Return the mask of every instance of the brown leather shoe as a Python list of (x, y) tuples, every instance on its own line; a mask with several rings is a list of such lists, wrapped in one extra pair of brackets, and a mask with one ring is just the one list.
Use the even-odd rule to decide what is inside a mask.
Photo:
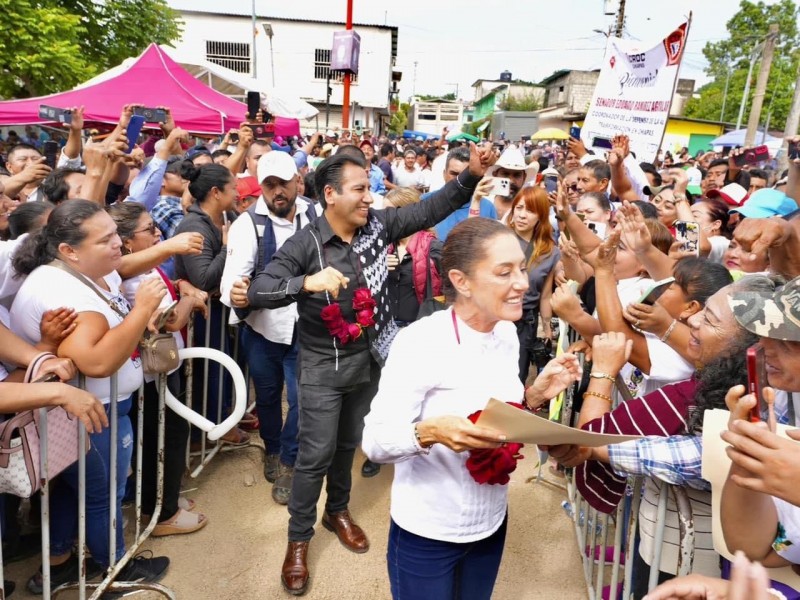
[(323, 515), (322, 520), (322, 525), (330, 531), (335, 533), (342, 544), (348, 549), (356, 553), (363, 553), (368, 551), (369, 547), (369, 542), (364, 532), (352, 519), (347, 509), (338, 513), (330, 514), (326, 511)]
[(308, 585), (309, 577), (309, 572), (307, 566), (307, 555), (309, 542), (289, 542), (288, 544), (281, 574), (281, 581), (284, 588), (288, 593), (298, 596), (305, 594)]

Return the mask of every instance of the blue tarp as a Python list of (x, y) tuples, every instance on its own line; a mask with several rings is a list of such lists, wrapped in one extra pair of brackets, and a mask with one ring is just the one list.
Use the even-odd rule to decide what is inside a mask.
[(404, 130), (403, 134), (403, 138), (414, 138), (421, 137), (424, 139), (430, 139), (432, 140), (439, 139), (439, 136), (422, 132), (410, 130)]

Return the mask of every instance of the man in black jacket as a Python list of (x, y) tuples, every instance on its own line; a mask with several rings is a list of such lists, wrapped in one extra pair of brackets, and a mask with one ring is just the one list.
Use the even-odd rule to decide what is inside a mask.
[(289, 506), (290, 517), (287, 550), (281, 577), (284, 588), (295, 596), (305, 593), (309, 577), (306, 556), (316, 521), (316, 507), (324, 480), (327, 476), (327, 502), (321, 525), (336, 533), (341, 543), (352, 552), (366, 553), (370, 545), (362, 529), (351, 518), (348, 509), (354, 452), (361, 439), (364, 417), (377, 390), (381, 370), (398, 327), (391, 317), (387, 292), (387, 251), (390, 243), (435, 225), (470, 199), (476, 185), (494, 158), (490, 151), (472, 146), (468, 169), (425, 202), (397, 209), (373, 210), (365, 161), (358, 157), (345, 155), (328, 158), (316, 170), (317, 195), (325, 211), (321, 217), (290, 238), (251, 284), (247, 293), (251, 307), (273, 309), (297, 301), (299, 317), (299, 447)]

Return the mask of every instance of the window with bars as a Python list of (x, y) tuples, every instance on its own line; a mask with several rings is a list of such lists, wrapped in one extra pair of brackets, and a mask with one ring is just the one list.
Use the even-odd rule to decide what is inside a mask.
[[(314, 80), (326, 80), (330, 69), (331, 55), (331, 50), (327, 49), (315, 49), (314, 68)], [(344, 74), (340, 72), (331, 73), (331, 81), (342, 83), (344, 76)], [(357, 75), (351, 73), (351, 83), (357, 83)]]
[(236, 72), (250, 74), (251, 70), (250, 43), (211, 41), (206, 41), (206, 59), (210, 62), (232, 70)]

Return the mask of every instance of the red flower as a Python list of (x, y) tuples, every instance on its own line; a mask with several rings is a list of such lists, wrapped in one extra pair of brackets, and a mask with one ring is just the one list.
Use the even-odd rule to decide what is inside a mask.
[(359, 325), (363, 327), (368, 327), (374, 325), (375, 323), (373, 310), (369, 309), (365, 309), (357, 311), (356, 316), (356, 320)]
[(342, 319), (342, 314), (340, 306), (336, 303), (334, 303), (326, 306), (322, 309), (320, 314), (322, 319), (326, 324), (330, 323), (332, 324), (337, 322)]
[(351, 323), (344, 319), (340, 305), (335, 302), (324, 307), (321, 311), (320, 316), (330, 335), (337, 339), (342, 345), (361, 337), (364, 328), (375, 325), (374, 312), (377, 304), (368, 288), (359, 288), (354, 291), (352, 306), (356, 314), (356, 323)]
[[(516, 468), (518, 460), (525, 457), (518, 452), (525, 446), (520, 443), (506, 443), (497, 448), (487, 449), (472, 449), (466, 462), (466, 466), (470, 474), (478, 484), (507, 484), (510, 480), (509, 476)], [(467, 417), (472, 423), (476, 423), (482, 411), (478, 410)], [(525, 410), (521, 403), (507, 403), (523, 410)]]
[(352, 304), (354, 311), (368, 310), (373, 311), (377, 305), (369, 289), (365, 288), (359, 288), (354, 291)]

